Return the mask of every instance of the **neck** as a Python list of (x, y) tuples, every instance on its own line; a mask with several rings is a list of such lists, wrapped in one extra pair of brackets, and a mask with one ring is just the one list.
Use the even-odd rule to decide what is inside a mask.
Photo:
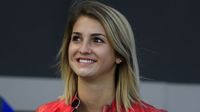
[(81, 103), (80, 108), (81, 112), (101, 112), (103, 107), (103, 106), (111, 104), (115, 96), (115, 88), (114, 79), (114, 75), (112, 76), (111, 74), (111, 77), (107, 77), (106, 79), (99, 81), (89, 81), (83, 78), (79, 77), (78, 80), (78, 95), (81, 101)]

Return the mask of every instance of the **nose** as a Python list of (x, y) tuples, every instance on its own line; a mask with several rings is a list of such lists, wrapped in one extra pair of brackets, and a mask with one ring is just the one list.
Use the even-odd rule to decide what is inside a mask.
[(82, 54), (90, 54), (91, 52), (91, 47), (89, 42), (85, 41), (83, 41), (80, 47), (79, 52)]

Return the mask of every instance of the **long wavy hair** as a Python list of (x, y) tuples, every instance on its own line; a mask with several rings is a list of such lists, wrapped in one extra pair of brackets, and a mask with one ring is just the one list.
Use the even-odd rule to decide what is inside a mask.
[(115, 91), (116, 89), (115, 96), (116, 102), (117, 112), (121, 112), (122, 107), (127, 111), (131, 109), (133, 103), (140, 103), (141, 99), (139, 93), (139, 72), (136, 54), (135, 43), (133, 32), (131, 27), (129, 23), (125, 17), (121, 13), (115, 9), (102, 3), (95, 1), (87, 0), (83, 0), (73, 4), (69, 13), (68, 21), (67, 22), (63, 40), (59, 53), (59, 69), (63, 78), (65, 82), (65, 89), (63, 97), (68, 105), (71, 103), (73, 97), (77, 91), (77, 76), (72, 69), (69, 64), (68, 55), (68, 49), (73, 27), (75, 23), (80, 16), (86, 16), (98, 20), (103, 26), (106, 32), (106, 35), (110, 43), (117, 55), (121, 56), (122, 62), (117, 67), (115, 73)]

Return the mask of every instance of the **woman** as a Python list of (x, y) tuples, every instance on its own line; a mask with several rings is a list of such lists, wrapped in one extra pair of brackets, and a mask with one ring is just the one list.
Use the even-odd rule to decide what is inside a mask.
[(62, 45), (59, 53), (60, 59), (60, 71), (65, 81), (65, 92), (63, 96), (57, 100), (43, 105), (38, 108), (36, 112), (164, 112), (163, 110), (159, 110), (147, 104), (141, 100), (139, 93), (139, 73), (136, 55), (133, 32), (126, 18), (118, 11), (104, 4), (94, 1), (81, 1), (73, 5), (71, 9), (70, 16), (68, 20)]

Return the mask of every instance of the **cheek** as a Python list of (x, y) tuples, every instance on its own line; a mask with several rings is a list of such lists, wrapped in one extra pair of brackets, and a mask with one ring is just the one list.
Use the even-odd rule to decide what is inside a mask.
[(68, 51), (68, 57), (70, 57), (72, 51), (71, 50), (71, 46), (69, 44)]
[(68, 51), (68, 53), (69, 57), (74, 54), (75, 50), (75, 47), (71, 44), (69, 44)]
[(99, 55), (106, 60), (107, 59), (114, 60), (115, 59), (115, 55), (113, 49), (109, 48), (104, 48), (100, 50), (97, 51), (99, 51)]
[(69, 62), (72, 61), (73, 56), (74, 54), (74, 50), (69, 47), (68, 52), (68, 58)]

